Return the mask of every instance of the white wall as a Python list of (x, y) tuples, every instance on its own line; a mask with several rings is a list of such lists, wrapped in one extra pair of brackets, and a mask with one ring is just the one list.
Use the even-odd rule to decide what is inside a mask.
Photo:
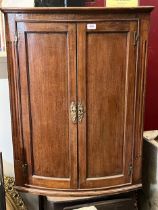
[(12, 147), (11, 128), (10, 112), (9, 101), (9, 95), (8, 84), (8, 80), (6, 79), (0, 79), (0, 151), (2, 151), (3, 157), (4, 162), (5, 162), (4, 166), (5, 174), (8, 175), (12, 176), (14, 175), (13, 166), (13, 156)]
[(9, 91), (7, 75), (7, 63), (5, 55), (1, 55), (0, 60), (0, 151), (2, 152), (4, 161), (4, 166), (5, 174), (9, 176), (13, 176), (14, 175), (13, 164), (13, 152), (12, 147), (11, 128), (11, 121), (10, 112), (9, 95)]
[(3, 0), (2, 2), (2, 6), (5, 7), (32, 7), (34, 4), (34, 0)]

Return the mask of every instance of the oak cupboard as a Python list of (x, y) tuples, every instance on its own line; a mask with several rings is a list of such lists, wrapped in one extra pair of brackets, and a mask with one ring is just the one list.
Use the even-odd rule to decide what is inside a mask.
[(142, 137), (146, 70), (147, 47), (148, 43), (149, 17), (152, 7), (139, 7), (135, 8), (25, 8), (21, 9), (13, 8), (3, 8), (2, 11), (5, 15), (7, 48), (9, 68), (9, 76), (14, 154), (16, 183), (17, 189), (44, 195), (61, 196), (91, 196), (124, 192), (141, 188)]

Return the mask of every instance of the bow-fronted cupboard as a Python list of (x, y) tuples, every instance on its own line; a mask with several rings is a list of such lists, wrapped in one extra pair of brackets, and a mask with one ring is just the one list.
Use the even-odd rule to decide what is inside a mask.
[(130, 191), (141, 187), (142, 136), (146, 70), (146, 64), (148, 40), (149, 18), (151, 7), (122, 8), (49, 8), (15, 9), (3, 9), (6, 23), (6, 35), (9, 71), (10, 96), (11, 102), (12, 125), (14, 152), (16, 183), (18, 189), (47, 195), (66, 196), (88, 196)]

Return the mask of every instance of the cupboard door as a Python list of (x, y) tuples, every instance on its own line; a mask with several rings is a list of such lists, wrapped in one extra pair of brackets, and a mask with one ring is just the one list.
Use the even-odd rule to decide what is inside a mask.
[(17, 30), (19, 38), (17, 49), (19, 68), (19, 86), (21, 105), (21, 115), (24, 150), (24, 159), (28, 166), (27, 177), (26, 184), (49, 188), (59, 188), (64, 189), (77, 187), (77, 126), (71, 122), (69, 114), (69, 108), (72, 101), (76, 102), (76, 24), (51, 23), (19, 22), (17, 24)]
[(100, 22), (88, 24), (78, 24), (77, 32), (78, 56), (78, 102), (84, 106), (84, 117), (78, 125), (79, 143), (79, 176), (80, 188), (109, 188), (124, 185), (128, 185), (132, 184), (133, 144), (135, 105), (136, 77), (136, 55), (137, 49), (135, 41), (135, 36), (137, 33), (137, 21), (107, 21), (103, 22)]

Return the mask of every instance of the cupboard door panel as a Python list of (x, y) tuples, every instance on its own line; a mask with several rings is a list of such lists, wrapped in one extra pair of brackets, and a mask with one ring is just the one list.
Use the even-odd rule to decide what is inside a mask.
[(73, 24), (25, 23), (18, 23), (18, 31), (20, 34), (20, 39), (18, 47), (19, 59), (19, 68), (21, 91), (21, 101), (23, 128), (24, 147), (26, 151), (26, 161), (28, 165), (28, 169), (29, 177), (28, 184), (33, 185), (55, 188), (55, 187), (68, 188), (75, 188), (77, 184), (77, 126), (70, 121), (69, 116), (69, 108), (72, 101), (76, 101), (76, 39), (76, 26)]
[(79, 74), (78, 81), (78, 101), (84, 105), (85, 109), (85, 116), (82, 122), (78, 124), (79, 138), (79, 158), (80, 188), (86, 188), (110, 187), (114, 186), (131, 184), (131, 174), (129, 171), (132, 164), (133, 135), (134, 123), (135, 101), (136, 71), (136, 48), (134, 45), (134, 32), (137, 31), (137, 22), (133, 21), (133, 22), (108, 22), (97, 23), (94, 30), (88, 28), (86, 24), (78, 24), (78, 70)]
[[(66, 41), (67, 37), (66, 34), (33, 34), (29, 33), (27, 37), (28, 49), (28, 54), (29, 68), (31, 73), (29, 74), (30, 92), (30, 101), (32, 121), (32, 125), (33, 129), (32, 136), (33, 141), (32, 143), (32, 147), (34, 170), (34, 175), (52, 177), (69, 178), (69, 172), (70, 168), (69, 159), (69, 148), (68, 115), (68, 88), (67, 90), (68, 83), (68, 79), (67, 68), (63, 69), (63, 66), (66, 66), (66, 51), (67, 45)], [(49, 60), (45, 54), (47, 49), (52, 57)], [(45, 158), (49, 164), (48, 165), (43, 162)], [(38, 57), (36, 56), (38, 51)]]

